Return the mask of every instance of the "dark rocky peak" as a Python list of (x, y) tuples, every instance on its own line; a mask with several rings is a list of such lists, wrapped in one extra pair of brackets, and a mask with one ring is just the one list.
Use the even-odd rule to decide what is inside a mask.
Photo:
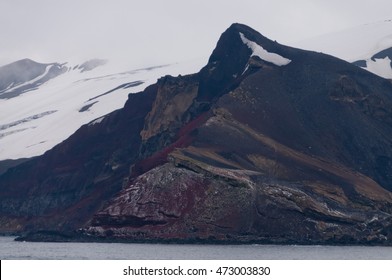
[[(157, 84), (158, 88), (157, 97), (153, 105), (152, 111), (147, 115), (144, 128), (141, 134), (143, 141), (143, 145), (141, 149), (141, 158), (149, 156), (178, 140), (178, 132), (182, 126), (194, 120), (204, 112), (208, 111), (217, 99), (239, 84), (247, 75), (263, 67), (263, 63), (270, 64), (267, 60), (263, 62), (261, 58), (252, 56), (254, 52), (251, 47), (259, 46), (261, 48), (258, 44), (266, 44), (271, 49), (276, 44), (249, 27), (241, 24), (232, 24), (221, 36), (211, 56), (207, 65), (200, 71), (198, 75), (192, 75), (176, 77), (167, 76), (159, 80)], [(256, 39), (258, 43), (252, 42)]]
[[(246, 75), (248, 70), (252, 70), (252, 68), (261, 68), (265, 65), (274, 66), (281, 66), (290, 62), (289, 56), (291, 48), (286, 47), (268, 39), (253, 29), (243, 24), (235, 23), (230, 26), (221, 36), (210, 58), (208, 63), (200, 72), (201, 80), (198, 98), (201, 101), (211, 100), (220, 96), (230, 87), (237, 85)], [(280, 59), (287, 63), (276, 63), (275, 61)]]
[(141, 151), (141, 158), (149, 156), (179, 139), (177, 134), (181, 127), (199, 117), (203, 112), (207, 112), (218, 98), (227, 93), (237, 85), (248, 75), (261, 68), (266, 64), (270, 66), (278, 66), (268, 61), (263, 61), (257, 54), (257, 48), (262, 49), (259, 44), (266, 44), (270, 50), (276, 43), (271, 41), (249, 27), (241, 24), (232, 24), (221, 36), (211, 56), (207, 65), (200, 71), (198, 75), (191, 75), (176, 77), (167, 76), (159, 80), (157, 84), (158, 88), (157, 97), (153, 105), (152, 111), (147, 115), (144, 128), (141, 134), (143, 141), (143, 145)]
[(247, 26), (242, 24), (235, 23), (230, 26), (221, 36), (217, 44), (217, 45), (209, 59), (209, 63), (220, 62), (229, 62), (234, 58), (235, 62), (242, 62), (242, 66), (246, 64), (252, 54), (251, 47), (244, 41), (252, 42), (256, 44), (264, 49), (268, 52), (272, 52), (283, 51), (284, 47), (280, 45), (276, 42), (270, 40), (262, 35), (258, 32)]

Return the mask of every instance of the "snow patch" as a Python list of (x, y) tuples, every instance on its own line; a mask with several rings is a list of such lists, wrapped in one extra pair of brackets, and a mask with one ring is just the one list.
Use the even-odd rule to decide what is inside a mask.
[(392, 79), (392, 75), (391, 60), (389, 57), (386, 57), (382, 59), (375, 58), (374, 60), (370, 59), (366, 60), (366, 63), (367, 67), (363, 69), (365, 69), (375, 74), (384, 78), (391, 79)]
[(89, 126), (93, 126), (93, 125), (101, 123), (103, 121), (104, 117), (101, 117), (93, 121), (89, 124)]
[(254, 42), (246, 38), (244, 34), (240, 32), (240, 36), (243, 43), (247, 45), (252, 51), (252, 55), (250, 56), (257, 56), (261, 59), (268, 62), (272, 63), (277, 66), (283, 66), (288, 64), (292, 61), (280, 55), (275, 53), (271, 53), (266, 50), (261, 46)]

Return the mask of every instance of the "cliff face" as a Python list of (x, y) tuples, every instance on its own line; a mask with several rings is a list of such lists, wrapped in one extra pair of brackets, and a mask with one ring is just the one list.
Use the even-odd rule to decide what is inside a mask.
[[(130, 96), (125, 108), (106, 117), (101, 123), (84, 127), (69, 139), (42, 157), (13, 169), (0, 177), (1, 191), (0, 207), (3, 229), (42, 229), (59, 230), (80, 228), (80, 235), (125, 240), (189, 240), (251, 242), (335, 243), (390, 243), (392, 236), (392, 139), (392, 86), (390, 82), (333, 57), (286, 47), (271, 41), (244, 25), (234, 24), (223, 34), (207, 65), (197, 74), (181, 77), (164, 77), (143, 93)], [(26, 195), (14, 194), (10, 189), (25, 190)]]

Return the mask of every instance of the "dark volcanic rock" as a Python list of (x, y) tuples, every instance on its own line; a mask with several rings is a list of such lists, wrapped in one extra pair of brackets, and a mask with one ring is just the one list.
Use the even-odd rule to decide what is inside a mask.
[(106, 199), (121, 189), (123, 181), (129, 173), (129, 166), (137, 158), (141, 139), (139, 133), (143, 126), (145, 116), (151, 109), (151, 105), (156, 93), (156, 86), (151, 86), (142, 94), (131, 94), (124, 108), (108, 115), (99, 123), (91, 123), (80, 128), (77, 132), (64, 142), (42, 156), (7, 171), (0, 179), (0, 211), (1, 215), (0, 230), (4, 231), (36, 229), (56, 230), (73, 229), (82, 226), (105, 203)]
[(20, 158), (22, 159), (12, 160), (6, 160), (0, 161), (0, 175), (4, 173), (9, 169), (27, 161), (31, 160), (32, 159), (24, 158)]
[[(392, 47), (379, 52), (372, 56), (372, 59), (375, 60), (376, 58), (383, 59), (387, 57), (392, 58)], [(391, 62), (391, 66), (392, 68), (392, 64)]]
[(329, 243), (391, 244), (392, 232), (392, 84), (353, 65), (327, 55), (290, 48), (269, 40), (250, 28), (234, 23), (222, 36), (208, 63), (198, 74), (176, 77), (167, 76), (141, 94), (131, 95), (124, 109), (107, 116), (101, 123), (83, 127), (73, 136), (41, 157), (9, 171), (0, 177), (0, 223), (3, 231), (36, 229), (63, 231), (81, 227), (76, 236), (80, 239), (131, 241), (139, 240), (222, 242), (302, 243), (306, 244)]

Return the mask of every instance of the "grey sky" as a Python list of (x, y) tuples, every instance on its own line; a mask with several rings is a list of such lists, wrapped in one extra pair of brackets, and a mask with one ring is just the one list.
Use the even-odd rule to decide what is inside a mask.
[(1, 0), (0, 5), (0, 65), (27, 57), (44, 62), (61, 62), (82, 60), (92, 58), (112, 58), (132, 60), (135, 66), (140, 66), (172, 62), (201, 57), (208, 57), (222, 32), (233, 22), (241, 22), (249, 25), (271, 39), (286, 43), (366, 23), (392, 18), (392, 1), (388, 0), (235, 0), (200, 0), (196, 1), (174, 0), (59, 0)]

